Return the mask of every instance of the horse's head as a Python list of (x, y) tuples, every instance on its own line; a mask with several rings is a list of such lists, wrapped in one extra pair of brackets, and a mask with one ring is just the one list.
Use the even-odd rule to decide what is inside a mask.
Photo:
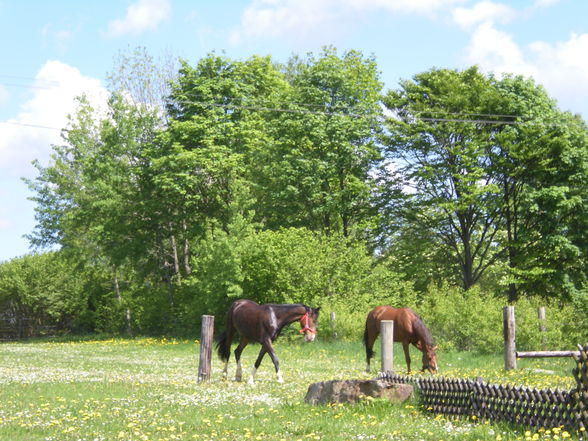
[(425, 345), (422, 351), (422, 371), (428, 370), (432, 373), (436, 373), (438, 369), (436, 359), (436, 352), (437, 346)]
[(318, 316), (320, 309), (320, 307), (316, 308), (308, 308), (306, 312), (301, 316), (300, 321), (301, 326), (300, 333), (303, 333), (305, 342), (310, 342), (314, 341), (316, 335), (316, 331), (318, 320)]

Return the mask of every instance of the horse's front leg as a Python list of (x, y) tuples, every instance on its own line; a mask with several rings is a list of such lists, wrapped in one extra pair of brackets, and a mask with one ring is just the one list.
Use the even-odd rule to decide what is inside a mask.
[(264, 356), (266, 352), (269, 353), (271, 359), (274, 365), (278, 382), (283, 384), (283, 380), (279, 365), (279, 361), (275, 352), (272, 343), (269, 339), (261, 343), (262, 347), (259, 354), (254, 367), (251, 374), (250, 383), (253, 383), (254, 378), (256, 371), (259, 367)]
[(257, 370), (259, 367), (264, 356), (267, 351), (263, 343), (259, 353), (251, 372), (248, 382), (250, 384), (254, 384), (255, 375)]
[(272, 349), (269, 353), (270, 356), (274, 365), (276, 373), (278, 383), (283, 383), (283, 380), (281, 372), (279, 366), (279, 361), (277, 356), (272, 347)]
[(405, 357), (405, 359), (407, 367), (407, 372), (409, 373), (411, 372), (410, 365), (411, 362), (409, 350), (409, 342), (407, 342), (403, 341), (402, 344)]

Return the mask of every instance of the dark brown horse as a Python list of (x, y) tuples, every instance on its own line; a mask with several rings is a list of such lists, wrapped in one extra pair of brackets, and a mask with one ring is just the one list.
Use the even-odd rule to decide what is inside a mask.
[(401, 308), (397, 309), (389, 306), (379, 306), (369, 312), (366, 320), (364, 336), (364, 342), (366, 350), (366, 358), (367, 362), (366, 371), (369, 372), (370, 368), (370, 359), (374, 356), (373, 347), (374, 343), (380, 332), (380, 322), (383, 320), (394, 320), (393, 338), (394, 342), (401, 342), (403, 347), (408, 372), (410, 373), (410, 365), (409, 344), (413, 344), (417, 348), (423, 353), (422, 361), (423, 365), (422, 370), (428, 369), (431, 373), (437, 372), (436, 353), (436, 346), (434, 346), (430, 332), (424, 324), (421, 318), (410, 308)]
[(242, 378), (242, 370), (240, 360), (243, 349), (251, 342), (257, 342), (261, 344), (261, 348), (248, 382), (253, 383), (255, 374), (265, 354), (269, 353), (275, 368), (278, 382), (283, 382), (279, 366), (279, 361), (275, 353), (272, 343), (279, 335), (284, 327), (299, 320), (301, 326), (300, 333), (304, 333), (304, 341), (309, 342), (314, 341), (316, 333), (316, 325), (320, 308), (312, 308), (302, 304), (264, 304), (260, 305), (250, 300), (242, 299), (236, 301), (231, 305), (227, 314), (226, 330), (220, 336), (217, 346), (218, 353), (221, 359), (225, 363), (223, 376), (227, 377), (228, 364), (230, 356), (230, 349), (233, 337), (237, 332), (240, 336), (240, 340), (235, 352), (235, 357), (237, 365), (235, 380), (240, 382)]

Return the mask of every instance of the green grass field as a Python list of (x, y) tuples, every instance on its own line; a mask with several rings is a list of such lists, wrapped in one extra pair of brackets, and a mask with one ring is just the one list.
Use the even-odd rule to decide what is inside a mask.
[[(277, 384), (270, 358), (265, 358), (258, 373), (256, 385), (221, 380), (221, 362), (214, 357), (212, 380), (205, 383), (197, 383), (199, 345), (195, 342), (145, 338), (130, 340), (120, 339), (60, 342), (38, 341), (0, 344), (0, 441), (135, 440), (212, 440), (217, 441), (248, 440), (334, 440), (508, 440), (565, 439), (570, 435), (559, 429), (534, 432), (465, 419), (457, 420), (428, 412), (413, 402), (395, 405), (376, 399), (353, 405), (309, 406), (303, 400), (309, 384), (318, 381), (338, 379), (371, 378), (364, 371), (364, 353), (360, 343), (303, 343), (297, 339), (284, 338), (275, 342), (285, 382)], [(502, 370), (502, 355), (484, 356), (465, 353), (444, 353), (440, 349), (438, 356), (442, 376), (473, 377), (481, 376), (488, 382), (507, 382), (529, 386), (570, 388), (574, 386), (572, 359), (519, 360), (519, 370), (506, 373)], [(244, 374), (248, 374), (260, 346), (249, 346), (244, 351), (243, 360)], [(406, 373), (401, 347), (396, 346), (394, 361), (397, 372)], [(415, 349), (412, 366), (420, 369), (420, 353)], [(229, 368), (232, 379), (235, 366), (233, 359)], [(376, 354), (373, 367), (380, 365)]]

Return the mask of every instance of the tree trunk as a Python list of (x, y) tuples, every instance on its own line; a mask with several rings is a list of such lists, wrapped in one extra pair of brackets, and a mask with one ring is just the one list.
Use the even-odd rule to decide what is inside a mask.
[(187, 275), (191, 274), (192, 270), (190, 264), (190, 257), (189, 242), (187, 238), (186, 239), (187, 228), (187, 224), (185, 220), (183, 220), (182, 225), (182, 229), (184, 233), (183, 248), (183, 261), (185, 274)]
[[(119, 284), (118, 279), (116, 268), (113, 268), (113, 287), (116, 298), (120, 306), (122, 306), (123, 302)], [(130, 310), (127, 306), (124, 310), (125, 331), (128, 336), (132, 336), (131, 315)]]
[(181, 277), (180, 271), (180, 267), (176, 242), (175, 235), (171, 234), (170, 239), (171, 252), (173, 260), (173, 275), (177, 275), (177, 277)]
[(473, 259), (471, 245), (471, 237), (469, 233), (469, 224), (465, 216), (461, 215), (459, 219), (461, 231), (461, 238), (463, 246), (463, 265), (462, 269), (463, 273), (463, 280), (464, 290), (467, 290), (473, 286), (475, 282), (473, 271)]

